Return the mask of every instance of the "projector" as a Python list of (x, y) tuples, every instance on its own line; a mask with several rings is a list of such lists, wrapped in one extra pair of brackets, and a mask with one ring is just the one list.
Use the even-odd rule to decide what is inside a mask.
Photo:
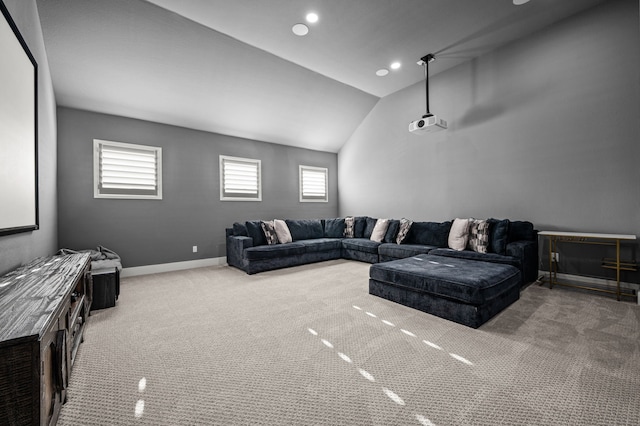
[(413, 133), (424, 133), (442, 129), (447, 129), (447, 123), (445, 120), (438, 118), (434, 115), (430, 115), (414, 121), (409, 124), (409, 131)]

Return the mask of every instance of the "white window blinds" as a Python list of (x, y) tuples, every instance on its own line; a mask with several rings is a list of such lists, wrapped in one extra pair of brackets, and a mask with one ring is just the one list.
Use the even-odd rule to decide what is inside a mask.
[(300, 165), (299, 167), (300, 183), (300, 202), (328, 202), (328, 169), (326, 168), (315, 167)]
[(162, 167), (162, 148), (98, 140), (94, 140), (94, 198), (101, 198), (162, 199), (161, 171)]
[(225, 156), (220, 156), (220, 200), (247, 201), (261, 201), (261, 161), (259, 160)]

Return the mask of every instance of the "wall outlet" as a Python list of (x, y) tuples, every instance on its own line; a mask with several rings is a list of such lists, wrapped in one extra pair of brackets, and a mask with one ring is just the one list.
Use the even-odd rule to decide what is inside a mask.
[(198, 248), (197, 246), (193, 246), (192, 249), (193, 253), (197, 253)]
[(559, 253), (557, 252), (553, 252), (551, 253), (552, 257), (552, 260), (556, 262), (559, 262)]

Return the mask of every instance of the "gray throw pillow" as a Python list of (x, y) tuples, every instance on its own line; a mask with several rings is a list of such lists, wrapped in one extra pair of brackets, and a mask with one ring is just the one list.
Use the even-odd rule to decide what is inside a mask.
[(468, 245), (470, 249), (476, 252), (481, 253), (488, 253), (489, 237), (489, 224), (486, 220), (470, 219), (469, 230), (469, 238)]
[(397, 244), (401, 244), (404, 240), (409, 232), (410, 228), (414, 221), (404, 218), (399, 221), (401, 222), (400, 223), (398, 233), (396, 238), (396, 242)]
[(268, 245), (278, 244), (278, 239), (276, 234), (275, 229), (274, 221), (261, 221), (261, 226), (265, 236)]
[(345, 217), (345, 221), (344, 236), (346, 238), (354, 238), (355, 230), (355, 218), (351, 216), (347, 216), (349, 217)]

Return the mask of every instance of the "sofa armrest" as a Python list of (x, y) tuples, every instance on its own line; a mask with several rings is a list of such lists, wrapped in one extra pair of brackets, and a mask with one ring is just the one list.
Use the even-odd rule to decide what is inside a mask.
[(243, 236), (227, 236), (226, 252), (227, 256), (227, 264), (237, 267), (244, 270), (243, 263), (243, 256), (245, 248), (253, 247), (253, 240), (251, 237)]
[(524, 240), (509, 242), (506, 247), (506, 255), (520, 259), (522, 267), (523, 279), (524, 284), (532, 282), (537, 279), (538, 269), (538, 241)]

